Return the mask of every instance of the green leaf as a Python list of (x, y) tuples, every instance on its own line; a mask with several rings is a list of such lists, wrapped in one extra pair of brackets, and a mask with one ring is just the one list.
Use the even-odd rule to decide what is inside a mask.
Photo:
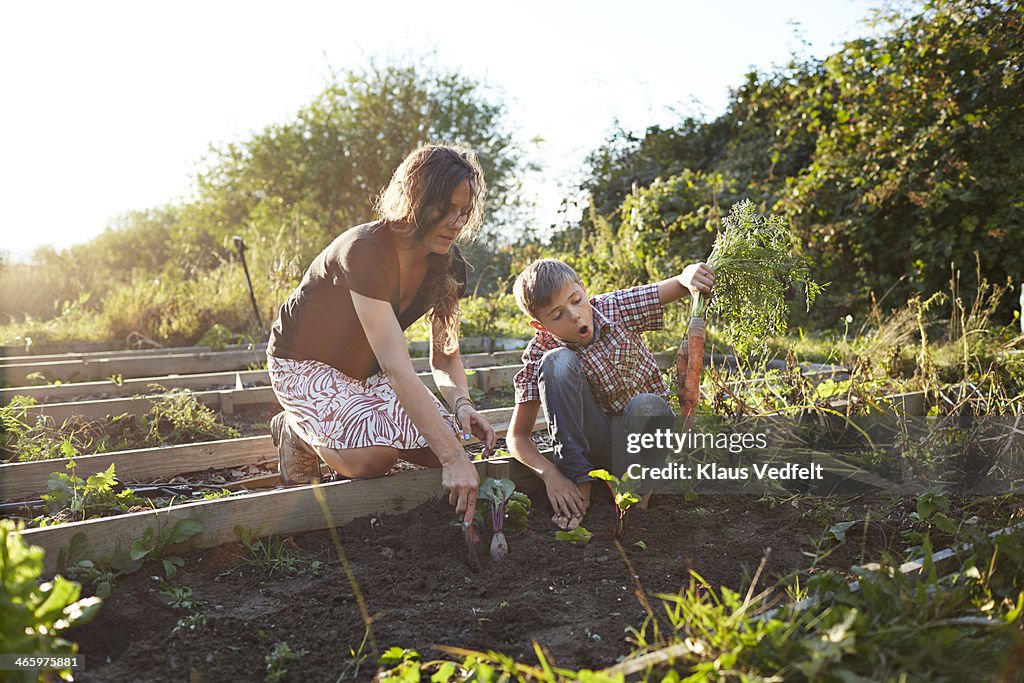
[(596, 469), (588, 472), (588, 475), (607, 482), (617, 484), (619, 483), (619, 479), (604, 469)]
[(203, 528), (202, 523), (197, 520), (191, 519), (182, 519), (177, 522), (166, 539), (166, 544), (176, 544), (185, 542), (201, 532)]
[(957, 534), (957, 523), (952, 519), (943, 513), (939, 512), (934, 515), (931, 520), (934, 525), (940, 530), (949, 534)]
[(499, 506), (505, 503), (512, 495), (515, 490), (515, 483), (508, 479), (504, 479), (496, 480), (487, 476), (481, 483), (478, 495), (478, 497), (490, 501), (494, 504)]
[(850, 521), (846, 522), (840, 522), (833, 525), (829, 531), (839, 542), (846, 542), (846, 532), (855, 525), (858, 521)]
[(68, 580), (58, 574), (50, 585), (50, 589), (44, 602), (35, 609), (34, 614), (36, 620), (43, 622), (52, 622), (61, 615), (65, 606), (76, 601), (80, 594), (81, 588), (80, 584)]
[(383, 652), (380, 658), (380, 665), (386, 667), (393, 667), (406, 661), (420, 661), (420, 656), (416, 650), (410, 649), (405, 649), (394, 646)]
[(560, 541), (584, 543), (589, 542), (594, 535), (582, 526), (578, 526), (570, 531), (559, 531), (555, 532), (555, 540)]

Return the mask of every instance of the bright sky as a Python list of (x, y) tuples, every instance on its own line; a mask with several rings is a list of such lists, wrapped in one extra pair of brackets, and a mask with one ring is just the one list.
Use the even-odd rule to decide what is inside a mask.
[(0, 249), (16, 260), (26, 260), (39, 245), (66, 247), (92, 238), (122, 212), (156, 206), (190, 195), (193, 169), (211, 144), (241, 139), (273, 122), (286, 121), (321, 90), (331, 69), (365, 66), (369, 58), (433, 56), (433, 65), (484, 80), (493, 95), (505, 99), (512, 125), (523, 143), (538, 135), (544, 141), (530, 151), (544, 169), (526, 187), (538, 204), (536, 226), (543, 229), (557, 220), (557, 205), (582, 177), (582, 159), (605, 139), (616, 119), (630, 131), (677, 121), (680, 113), (716, 116), (724, 110), (728, 93), (752, 67), (763, 71), (786, 62), (792, 52), (823, 57), (844, 41), (870, 33), (861, 22), (879, 2), (866, 0), (749, 0), (634, 2), (534, 0), (515, 2), (291, 2), (237, 1), (89, 2), (4, 2), (0, 8), (0, 198)]

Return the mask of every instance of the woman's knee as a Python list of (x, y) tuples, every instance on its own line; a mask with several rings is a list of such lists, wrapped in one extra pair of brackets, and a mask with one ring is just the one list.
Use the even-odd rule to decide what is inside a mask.
[(394, 466), (398, 459), (398, 450), (394, 448), (385, 446), (373, 446), (364, 448), (346, 449), (332, 449), (324, 447), (317, 447), (318, 454), (334, 471), (345, 477), (365, 479), (377, 478), (385, 475)]

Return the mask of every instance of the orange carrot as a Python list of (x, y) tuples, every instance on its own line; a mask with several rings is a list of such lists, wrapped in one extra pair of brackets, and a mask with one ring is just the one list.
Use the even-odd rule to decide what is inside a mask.
[(680, 406), (686, 429), (691, 426), (699, 399), (699, 395), (706, 339), (706, 325), (702, 317), (692, 316), (687, 329), (687, 347), (686, 351), (687, 359), (686, 373), (680, 398)]
[(686, 377), (688, 361), (688, 340), (685, 334), (677, 350), (674, 361), (676, 370), (676, 394), (679, 400), (680, 407), (683, 405), (684, 386)]

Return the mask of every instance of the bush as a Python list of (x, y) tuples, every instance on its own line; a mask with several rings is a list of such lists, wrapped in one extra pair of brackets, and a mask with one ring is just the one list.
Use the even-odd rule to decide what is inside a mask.
[[(26, 545), (20, 534), (21, 527), (8, 520), (0, 520), (0, 575), (3, 581), (0, 596), (0, 612), (4, 615), (0, 623), (0, 652), (38, 656), (68, 656), (77, 652), (77, 645), (58, 636), (70, 627), (87, 623), (97, 613), (101, 600), (95, 597), (79, 599), (81, 585), (57, 575), (52, 581), (39, 584), (38, 578), (42, 575), (44, 552), (40, 547)], [(5, 680), (34, 681), (39, 677), (39, 670), (6, 671)], [(68, 671), (63, 671), (60, 676), (65, 680), (72, 680)]]

